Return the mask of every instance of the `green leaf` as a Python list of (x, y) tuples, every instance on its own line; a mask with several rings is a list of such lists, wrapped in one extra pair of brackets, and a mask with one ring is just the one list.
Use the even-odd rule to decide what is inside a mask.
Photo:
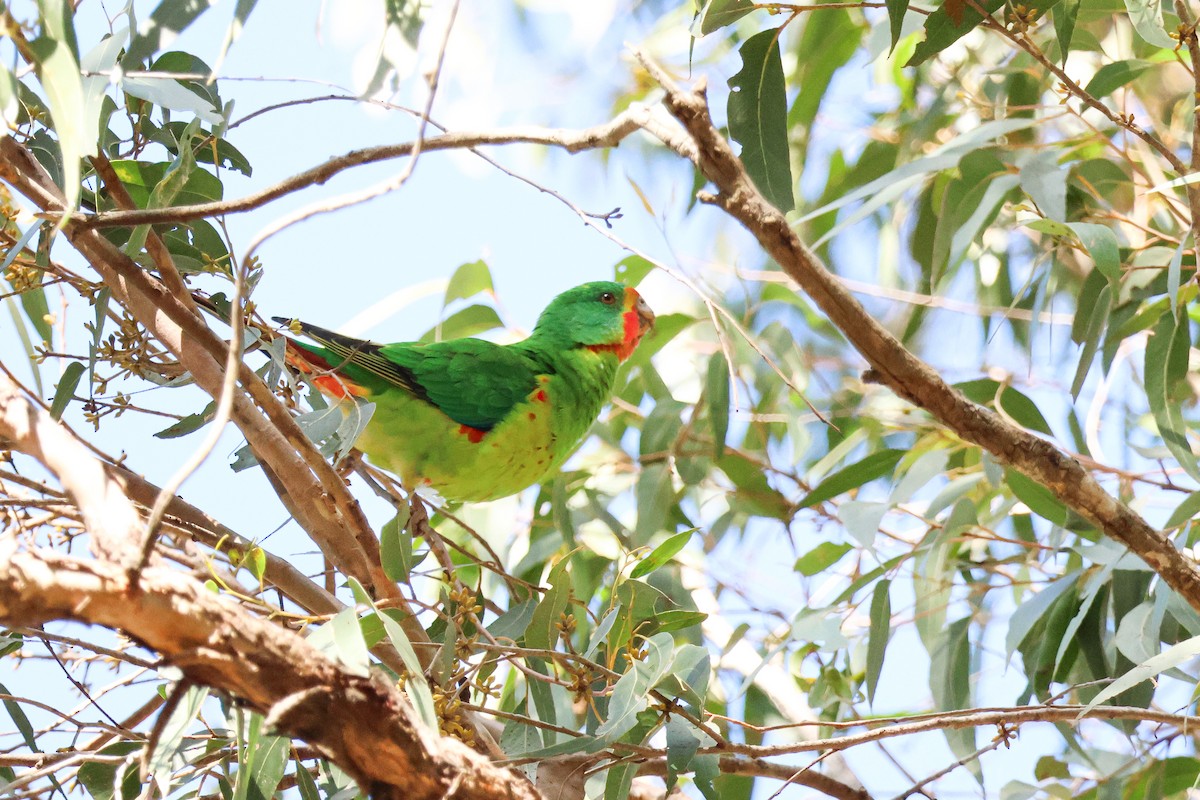
[(1029, 397), (1012, 387), (991, 379), (978, 379), (953, 385), (970, 400), (983, 405), (995, 405), (1014, 421), (1031, 430), (1053, 436), (1050, 426), (1036, 405)]
[(438, 722), (431, 691), (425, 677), (422, 665), (413, 648), (411, 642), (400, 623), (390, 615), (401, 613), (394, 609), (381, 610), (377, 608), (369, 595), (357, 580), (351, 577), (348, 581), (355, 599), (371, 609), (382, 623), (389, 640), (400, 656), (408, 673), (404, 690), (409, 697), (419, 718), (430, 731), (438, 731)]
[(796, 571), (806, 576), (812, 576), (818, 574), (836, 563), (847, 553), (853, 549), (852, 545), (845, 543), (824, 542), (798, 558), (794, 565)]
[(77, 43), (73, 23), (74, 5), (68, 0), (38, 0), (41, 33), (30, 45), (38, 77), (45, 91), (62, 157), (62, 187), (68, 214), (75, 209), (81, 189), (81, 159), (95, 152), (96, 120), (84, 118), (87, 108), (84, 96)]
[(905, 15), (908, 9), (909, 4), (909, 0), (886, 0), (887, 11), (889, 18), (890, 43), (889, 54), (895, 49), (901, 35)]
[(335, 615), (328, 625), (331, 629), (334, 655), (348, 671), (361, 676), (367, 676), (370, 659), (360, 620), (353, 608), (346, 608)]
[[(117, 160), (112, 162), (112, 167), (138, 208), (151, 208), (152, 198), (188, 205), (220, 200), (223, 195), (223, 186), (215, 176), (203, 169), (190, 169), (184, 164), (160, 162), (144, 162), (132, 160)], [(167, 194), (155, 196), (154, 192), (167, 180), (169, 171), (173, 177), (169, 186), (163, 186)]]
[(1189, 494), (1174, 510), (1163, 527), (1167, 531), (1193, 519), (1200, 514), (1200, 490)]
[(608, 769), (605, 786), (604, 800), (626, 800), (631, 796), (632, 782), (638, 771), (638, 765), (634, 763), (619, 763)]
[(636, 580), (657, 570), (669, 562), (689, 541), (695, 529), (691, 529), (672, 536), (658, 546), (632, 569), (629, 577)]
[(567, 559), (563, 558), (552, 568), (549, 577), (550, 589), (546, 591), (533, 613), (530, 623), (524, 636), (527, 646), (537, 649), (553, 649), (559, 640), (558, 623), (568, 607), (571, 588), (570, 576), (567, 572)]
[(614, 267), (614, 279), (630, 287), (636, 287), (655, 267), (651, 262), (641, 256), (631, 255), (617, 263)]
[(184, 736), (201, 710), (204, 701), (209, 695), (209, 688), (193, 685), (184, 690), (184, 694), (163, 727), (148, 761), (148, 772), (164, 798), (170, 795), (174, 762), (183, 742)]
[[(38, 747), (35, 730), (19, 703), (11, 699), (4, 699), (3, 704), (26, 746), (31, 752), (40, 753), (43, 751)], [(0, 692), (11, 698), (12, 694), (4, 684), (0, 684)]]
[(654, 618), (655, 630), (659, 632), (666, 632), (686, 629), (700, 624), (708, 618), (708, 614), (696, 611), (676, 610), (668, 610), (657, 613)]
[(710, 358), (707, 369), (706, 394), (708, 415), (713, 437), (713, 457), (719, 459), (724, 455), (730, 417), (730, 381), (728, 363), (723, 353), (718, 351)]
[(406, 583), (415, 564), (412, 535), (407, 529), (411, 510), (403, 506), (394, 517), (382, 526), (380, 533), (380, 555), (381, 565), (388, 579), (398, 583)]
[[(947, 5), (941, 5), (928, 16), (925, 25), (925, 39), (918, 44), (905, 67), (915, 67), (944, 50), (979, 25), (983, 18), (973, 5), (964, 7), (960, 4), (961, 16), (959, 24), (955, 24)], [(1005, 0), (988, 0), (980, 4), (990, 15), (1002, 6)]]
[(722, 27), (729, 25), (753, 11), (755, 7), (752, 0), (710, 0), (703, 12), (700, 23), (700, 35), (706, 35)]
[(494, 293), (493, 281), (488, 265), (482, 260), (466, 263), (457, 268), (447, 284), (443, 307), (447, 307), (456, 300), (465, 299), (472, 297), (482, 292), (486, 292), (490, 295)]
[(866, 679), (869, 702), (873, 704), (874, 697), (882, 670), (887, 646), (892, 631), (890, 591), (890, 579), (882, 579), (875, 585), (870, 610), (870, 625), (868, 637)]
[(1119, 677), (1097, 694), (1079, 714), (1076, 719), (1084, 718), (1092, 709), (1128, 689), (1165, 671), (1176, 667), (1200, 654), (1200, 635), (1183, 641), (1171, 647), (1166, 651), (1143, 662)]
[(1053, 8), (1053, 19), (1057, 40), (1060, 50), (1059, 62), (1064, 64), (1069, 53), (1074, 34), (1075, 27), (1082, 0), (1066, 0)]
[(849, 534), (864, 548), (872, 547), (881, 522), (889, 509), (889, 503), (851, 500), (842, 503), (837, 510), (838, 519), (842, 522)]
[(1185, 472), (1195, 480), (1200, 480), (1200, 468), (1186, 436), (1187, 429), (1183, 418), (1179, 400), (1174, 397), (1174, 389), (1178, 383), (1186, 378), (1190, 340), (1190, 321), (1187, 315), (1180, 315), (1178, 321), (1165, 314), (1155, 326), (1153, 332), (1146, 345), (1144, 363), (1146, 393), (1149, 405), (1159, 430), (1159, 435)]
[[(215, 82), (198, 79), (149, 78), (125, 75), (120, 84), (122, 90), (129, 95), (164, 109), (183, 111), (215, 126), (221, 125), (225, 120), (221, 112), (221, 101), (216, 91)], [(150, 66), (150, 71), (160, 73), (193, 74), (211, 74), (212, 70), (200, 59), (188, 53), (172, 51), (163, 54)]]
[(613, 688), (609, 699), (607, 719), (596, 729), (595, 735), (607, 742), (614, 741), (637, 725), (637, 715), (648, 706), (643, 687), (645, 682), (639, 679), (639, 668), (642, 662), (634, 662), (629, 671), (622, 675)]
[(81, 377), (86, 371), (86, 367), (82, 362), (74, 361), (67, 365), (57, 386), (50, 411), (52, 418), (59, 420), (68, 405), (73, 398)]
[(20, 122), (22, 110), (19, 100), (20, 88), (16, 78), (10, 70), (0, 65), (0, 124), (7, 128), (15, 128)]
[(1009, 619), (1005, 642), (1007, 653), (1010, 658), (1018, 649), (1034, 627), (1065, 593), (1076, 585), (1077, 576), (1064, 576), (1034, 594), (1026, 593)]
[(1119, 245), (1115, 234), (1109, 227), (1099, 224), (1074, 222), (1068, 224), (1084, 246), (1093, 260), (1097, 269), (1113, 284), (1117, 283), (1122, 275)]
[(1085, 88), (1085, 92), (1098, 99), (1107, 95), (1135, 79), (1144, 72), (1155, 65), (1150, 62), (1139, 60), (1122, 60), (1105, 64), (1099, 69)]
[(1087, 326), (1083, 333), (1083, 345), (1070, 391), (1073, 401), (1077, 399), (1095, 358), (1112, 306), (1112, 284), (1106, 284), (1102, 289), (1096, 301), (1095, 311), (1088, 319)]
[(936, 476), (941, 474), (945, 469), (950, 457), (949, 451), (942, 449), (936, 449), (922, 454), (909, 468), (893, 489), (889, 496), (888, 503), (894, 505), (904, 503), (911, 499), (912, 495)]
[(123, 63), (127, 69), (142, 69), (142, 61), (170, 44), (184, 30), (213, 4), (209, 2), (179, 2), (179, 0), (163, 0), (152, 13), (148, 20), (139, 26), (139, 33), (130, 44)]
[(486, 627), (492, 636), (498, 639), (508, 639), (515, 642), (524, 637), (538, 605), (537, 601), (531, 599), (523, 601), (511, 607)]
[(674, 502), (674, 490), (670, 467), (665, 463), (651, 463), (644, 466), (638, 478), (636, 493), (638, 514), (634, 534), (634, 543), (639, 546), (647, 542), (655, 534), (663, 530)]
[(307, 768), (297, 759), (295, 767), (296, 784), (301, 800), (322, 800), (322, 796), (318, 787), (308, 768)]
[(420, 338), (421, 343), (437, 342), (476, 335), (483, 332), (503, 327), (503, 323), (494, 309), (490, 306), (475, 304), (466, 307), (448, 317)]
[(879, 478), (891, 474), (900, 460), (909, 451), (898, 449), (886, 449), (871, 454), (855, 464), (850, 465), (828, 476), (798, 503), (798, 508), (808, 508)]
[(799, 60), (789, 80), (800, 89), (787, 115), (787, 128), (793, 131), (810, 129), (827, 94), (835, 72), (849, 61), (858, 50), (866, 29), (845, 9), (826, 8), (813, 11), (805, 26), (796, 50), (805, 54), (805, 58)]
[[(142, 786), (139, 778), (138, 759), (131, 759), (124, 763), (114, 763), (89, 761), (80, 766), (77, 775), (78, 780), (87, 790), (94, 800), (112, 800), (119, 793), (119, 797), (137, 797)], [(99, 751), (97, 755), (108, 756), (128, 756), (141, 750), (145, 744), (139, 741), (126, 741), (112, 744)], [(117, 778), (117, 771), (122, 769), (122, 780), (118, 785)]]
[(1065, 224), (1067, 210), (1066, 206), (1068, 171), (1061, 168), (1058, 162), (1058, 153), (1054, 151), (1042, 151), (1029, 158), (1021, 168), (1019, 178), (1021, 187), (1047, 218)]
[(769, 29), (756, 34), (744, 42), (739, 50), (743, 63), (742, 69), (729, 79), (728, 119), (731, 137), (742, 146), (740, 157), (755, 185), (768, 201), (782, 212), (794, 210), (794, 186), (791, 172), (788, 142), (786, 89), (778, 39), (783, 29)]
[(1032, 512), (1056, 525), (1077, 531), (1091, 530), (1092, 526), (1060, 502), (1049, 489), (1013, 469), (1004, 470), (1005, 482), (1012, 491), (1015, 497), (1027, 506)]
[(1125, 4), (1131, 20), (1137, 33), (1147, 42), (1161, 48), (1173, 49), (1177, 44), (1168, 34), (1164, 28), (1161, 8), (1163, 0), (1125, 0)]
[(689, 771), (700, 744), (700, 739), (693, 734), (692, 724), (681, 716), (672, 715), (666, 724), (667, 766), (667, 790), (668, 794), (674, 789), (680, 774)]
[(216, 401), (210, 401), (203, 410), (185, 416), (166, 428), (153, 434), (155, 438), (164, 439), (170, 439), (184, 436), (198, 430), (214, 418), (217, 405)]
[(1175, 250), (1168, 267), (1167, 284), (1168, 297), (1173, 316), (1178, 317), (1179, 302), (1178, 302), (1183, 254), (1192, 239), (1190, 231), (1181, 241), (1179, 246)]
[[(971, 647), (968, 634), (972, 618), (966, 617), (949, 624), (939, 642), (931, 654), (929, 684), (937, 708), (958, 709), (971, 707)], [(945, 728), (944, 733), (952, 751), (959, 758), (966, 759), (976, 751), (975, 728), (957, 729)], [(978, 776), (978, 759), (971, 759), (966, 766)]]

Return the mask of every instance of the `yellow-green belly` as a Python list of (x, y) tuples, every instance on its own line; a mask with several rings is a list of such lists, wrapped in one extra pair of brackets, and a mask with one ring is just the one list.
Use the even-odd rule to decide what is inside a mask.
[(397, 474), (408, 489), (429, 486), (448, 500), (477, 502), (497, 499), (520, 492), (559, 466), (585, 431), (554, 431), (551, 404), (531, 398), (513, 408), (503, 421), (485, 433), (457, 424), (431, 404), (398, 394), (371, 398), (376, 404), (374, 415), (355, 445), (376, 465)]

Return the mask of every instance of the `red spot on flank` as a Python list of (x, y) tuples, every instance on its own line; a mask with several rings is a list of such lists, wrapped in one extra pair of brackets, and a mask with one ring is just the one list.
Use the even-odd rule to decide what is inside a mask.
[(463, 424), (465, 425), (460, 425), (459, 433), (466, 435), (468, 441), (474, 444), (481, 442), (487, 432), (482, 430)]
[(545, 391), (541, 389), (539, 389), (534, 396), (534, 400), (538, 402), (547, 402), (547, 395)]
[(531, 420), (536, 420), (536, 413), (532, 412), (528, 412), (528, 418)]

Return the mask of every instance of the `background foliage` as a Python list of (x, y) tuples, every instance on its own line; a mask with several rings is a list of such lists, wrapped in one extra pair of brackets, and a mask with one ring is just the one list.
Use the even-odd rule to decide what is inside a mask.
[[(301, 286), (262, 244), (279, 229), (317, 230), (309, 215), (382, 193), (406, 193), (417, 159), (410, 150), (377, 154), (405, 165), (383, 182), (286, 209), (256, 236), (231, 224), (238, 212), (290, 201), (294, 185), (270, 197), (251, 193), (317, 163), (286, 160), (266, 184), (246, 181), (269, 151), (244, 147), (222, 61), (261, 11), (253, 1), (207, 10), (180, 1), (110, 10), (109, 29), (75, 23), (91, 4), (46, 0), (7, 7), (0, 108), (11, 135), (61, 187), (74, 220), (31, 216), (21, 183), (6, 172), (3, 278), (15, 336), (2, 347), (5, 368), (85, 439), (161, 482), (206, 438), (219, 397), (71, 243), (73, 225), (92, 226), (228, 337), (232, 308), (245, 310), (244, 361), (294, 410), (300, 430), (340, 466), (378, 535), (382, 573), (402, 589), (389, 595), (340, 563), (306, 524), (285, 488), (238, 491), (263, 455), (254, 439), (204, 478), (218, 487), (201, 520), (167, 514), (156, 556), (253, 616), (278, 622), (355, 670), (371, 664), (398, 679), (422, 719), (481, 748), (487, 737), (532, 777), (541, 764), (570, 763), (573, 778), (542, 771), (538, 787), (621, 799), (640, 770), (709, 798), (765, 797), (778, 790), (828, 796), (1185, 797), (1200, 781), (1190, 721), (1200, 630), (1196, 607), (1079, 508), (948, 427), (934, 414), (863, 377), (864, 360), (778, 266), (719, 210), (691, 199), (708, 182), (652, 137), (527, 166), (517, 177), (551, 189), (565, 170), (609, 179), (556, 195), (588, 225), (589, 240), (622, 249), (604, 265), (667, 312), (622, 373), (616, 398), (570, 466), (515, 503), (414, 514), (387, 478), (344, 458), (357, 426), (283, 371), (280, 347), (256, 306), (272, 283), (317, 300), (344, 290), (366, 306), (353, 261)], [(712, 0), (613, 7), (590, 55), (607, 70), (599, 83), (553, 44), (560, 16), (517, 3), (496, 55), (546, 52), (542, 70), (591, 92), (584, 107), (503, 121), (581, 127), (662, 99), (661, 83), (620, 52), (628, 39), (687, 80), (707, 79), (712, 110), (760, 191), (876, 318), (971, 400), (1075, 456), (1102, 486), (1191, 557), (1200, 470), (1193, 452), (1196, 186), (1196, 9), (1110, 0), (813, 6)], [(0, 760), (10, 795), (267, 797), (292, 785), (306, 798), (356, 793), (350, 774), (227, 696), (187, 682), (124, 635), (61, 623), (11, 628), (3, 642), (14, 685), (0, 688), (11, 725)], [(388, 99), (432, 96), (410, 53), (454, 62), (455, 30), (480, 25), (479, 9), (390, 3), (377, 11), (382, 53), (356, 93), (405, 125), (410, 142), (438, 135)], [(0, 474), (7, 536), (29, 551), (83, 552), (90, 537), (77, 508), (30, 456), (15, 451)], [(511, 334), (503, 274), (482, 260), (454, 268), (426, 338)], [(302, 97), (263, 102), (260, 120), (279, 144), (304, 134), (286, 115), (303, 101), (337, 115), (349, 106), (318, 87)], [(298, 518), (274, 539), (269, 525), (236, 534), (219, 523), (247, 502)], [(273, 557), (296, 564), (340, 610), (315, 610)], [(163, 211), (152, 223), (95, 226), (96, 216), (131, 208)], [(69, 673), (77, 698), (39, 687), (37, 674)], [(197, 24), (211, 37), (177, 48), (169, 34)], [(469, 86), (453, 82), (438, 101), (471, 105)], [(458, 130), (484, 130), (492, 124), (454, 108)], [(471, 224), (447, 208), (431, 236)], [(529, 225), (529, 248), (537, 247), (538, 225), (578, 225), (571, 214)], [(634, 204), (603, 216), (618, 183)], [(353, 232), (394, 249), (385, 229)], [(146, 511), (157, 494), (130, 495)], [(413, 269), (389, 280), (415, 286)]]

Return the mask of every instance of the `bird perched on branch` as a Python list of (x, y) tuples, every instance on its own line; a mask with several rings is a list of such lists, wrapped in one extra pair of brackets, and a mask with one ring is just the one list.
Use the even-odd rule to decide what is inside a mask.
[(345, 403), (358, 398), (375, 404), (375, 411), (355, 444), (375, 464), (397, 474), (409, 490), (428, 485), (448, 500), (487, 501), (518, 493), (559, 467), (580, 442), (612, 394), (618, 365), (630, 356), (654, 322), (654, 314), (635, 289), (612, 282), (591, 282), (556, 296), (542, 313), (530, 337), (505, 346), (469, 337), (442, 342), (378, 344), (345, 336), (303, 322), (274, 318), (320, 345), (287, 340), (287, 360), (325, 394)]

